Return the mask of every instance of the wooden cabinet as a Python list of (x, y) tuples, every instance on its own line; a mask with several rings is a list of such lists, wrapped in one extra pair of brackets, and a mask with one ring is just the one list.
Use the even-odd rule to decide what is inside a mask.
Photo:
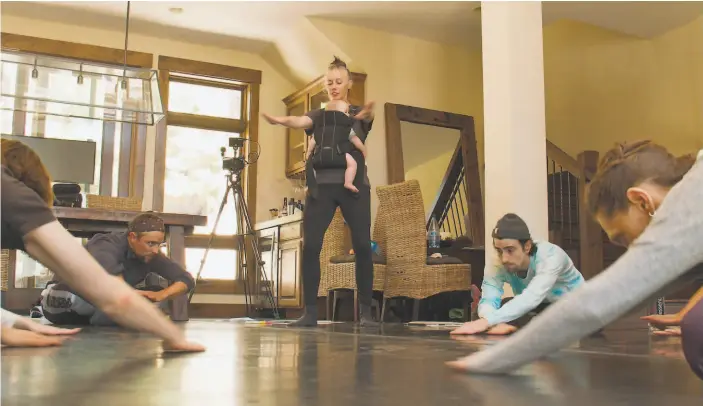
[[(300, 309), (303, 305), (302, 278), (302, 249), (303, 245), (302, 222), (301, 213), (295, 215), (271, 220), (257, 224), (255, 228), (264, 263), (264, 272), (267, 279), (261, 278), (262, 282), (266, 280), (273, 281), (273, 291), (274, 297), (280, 309)], [(264, 307), (269, 307), (267, 302)]]
[(302, 267), (302, 239), (298, 239), (281, 243), (279, 253), (279, 267), (280, 273), (278, 294), (279, 292), (279, 307), (290, 307), (297, 308), (302, 306), (302, 277), (301, 273)]
[[(328, 99), (324, 86), (324, 76), (321, 76), (307, 85), (302, 89), (282, 99), (286, 106), (288, 115), (297, 116), (303, 115), (310, 111), (324, 107)], [(286, 146), (286, 176), (290, 178), (304, 178), (305, 174), (305, 156), (307, 152), (307, 139), (304, 130), (291, 129), (287, 129)], [(361, 73), (352, 73), (352, 79), (353, 83), (348, 97), (350, 104), (361, 106), (365, 103), (365, 85), (366, 75)]]

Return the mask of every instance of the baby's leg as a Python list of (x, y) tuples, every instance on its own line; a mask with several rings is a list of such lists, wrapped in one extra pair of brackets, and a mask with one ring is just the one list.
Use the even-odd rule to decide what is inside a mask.
[(359, 192), (358, 188), (353, 184), (357, 171), (357, 164), (355, 160), (350, 153), (346, 153), (345, 156), (347, 164), (347, 168), (345, 171), (345, 180), (344, 187), (356, 193)]

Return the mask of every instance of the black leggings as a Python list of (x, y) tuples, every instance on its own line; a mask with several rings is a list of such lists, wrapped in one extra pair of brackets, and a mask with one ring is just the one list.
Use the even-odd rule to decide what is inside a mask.
[[(370, 200), (370, 186), (364, 185), (359, 188), (359, 192), (356, 196), (341, 184), (319, 184), (317, 198), (307, 196), (303, 219), (304, 238), (303, 253), (303, 287), (305, 306), (315, 306), (317, 302), (317, 296), (320, 280), (320, 255), (325, 233), (333, 218), (337, 207), (341, 208), (342, 213), (351, 230), (352, 242), (356, 260), (356, 280), (360, 305), (371, 305), (373, 276), (373, 268), (370, 231), (371, 225)], [(364, 172), (362, 167), (358, 172)]]
[(681, 326), (682, 344), (684, 355), (692, 370), (699, 378), (703, 380), (703, 300), (692, 308), (684, 317)]

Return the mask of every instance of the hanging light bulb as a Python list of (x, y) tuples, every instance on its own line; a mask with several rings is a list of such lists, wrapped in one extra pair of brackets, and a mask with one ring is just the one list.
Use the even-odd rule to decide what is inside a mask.
[(38, 77), (38, 71), (36, 67), (37, 65), (37, 59), (35, 56), (35, 61), (33, 70), (32, 71), (31, 75), (33, 79), (37, 79)]
[(84, 79), (82, 73), (82, 69), (83, 65), (81, 62), (80, 67), (79, 74), (77, 79), (77, 83), (78, 85), (82, 85), (84, 83)]

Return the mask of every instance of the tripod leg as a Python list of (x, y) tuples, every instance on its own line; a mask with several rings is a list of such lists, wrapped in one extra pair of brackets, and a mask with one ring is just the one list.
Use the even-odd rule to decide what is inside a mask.
[[(228, 177), (226, 190), (224, 194), (211, 232), (209, 238), (207, 246), (200, 264), (200, 267), (194, 279), (196, 286), (203, 270), (205, 262), (209, 253), (219, 222), (225, 206), (227, 202), (228, 195), (232, 189), (232, 185)], [(188, 301), (190, 302), (195, 291), (195, 286), (190, 292), (188, 297)]]
[(240, 210), (240, 215), (244, 218), (244, 222), (240, 224), (244, 227), (244, 234), (250, 236), (256, 264), (255, 271), (256, 269), (255, 277), (257, 278), (262, 277), (266, 283), (266, 295), (273, 312), (274, 318), (279, 319), (279, 314), (277, 305), (273, 295), (272, 285), (269, 281), (263, 268), (263, 263), (260, 249), (253, 228), (246, 203), (243, 196), (243, 192), (241, 188), (241, 184), (237, 182), (234, 186), (234, 194), (238, 198)]
[(244, 241), (246, 237), (242, 230), (243, 230), (242, 223), (242, 211), (243, 209), (238, 198), (236, 187), (232, 187), (232, 191), (237, 221), (237, 233), (240, 238), (238, 238), (237, 248), (238, 252), (239, 262), (242, 268), (244, 287), (245, 305), (247, 317), (251, 317), (252, 298), (251, 289), (249, 285), (248, 259), (248, 255), (246, 251), (246, 245)]

